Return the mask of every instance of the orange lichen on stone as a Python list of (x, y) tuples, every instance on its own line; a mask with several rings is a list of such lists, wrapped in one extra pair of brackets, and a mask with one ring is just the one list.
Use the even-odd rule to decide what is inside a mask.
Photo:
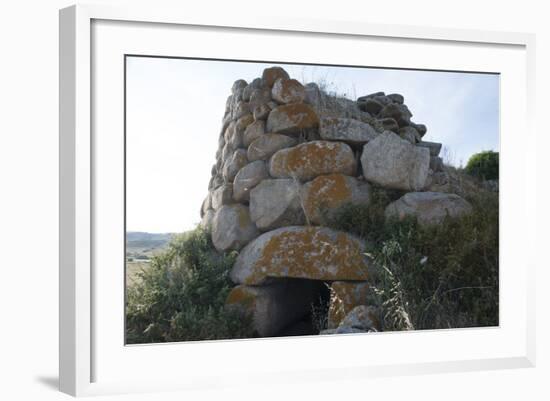
[(351, 282), (340, 281), (332, 283), (331, 288), (330, 303), (328, 315), (328, 329), (336, 328), (349, 312), (357, 306), (366, 304), (369, 287), (366, 282)]
[(226, 303), (228, 305), (236, 305), (240, 307), (251, 308), (253, 307), (256, 300), (256, 295), (250, 291), (249, 287), (241, 285), (238, 285), (231, 290), (227, 298)]
[(254, 262), (251, 274), (245, 279), (244, 284), (258, 284), (264, 281), (266, 277), (284, 277), (331, 281), (336, 280), (365, 280), (367, 275), (367, 264), (362, 245), (360, 241), (346, 233), (332, 231), (316, 227), (305, 227), (296, 231), (283, 231), (277, 235), (272, 236), (262, 249), (258, 259)]
[(281, 78), (276, 81), (273, 87), (272, 92), (272, 98), (277, 102), (286, 104), (293, 103), (300, 103), (304, 101), (306, 94), (304, 86), (298, 81), (294, 79), (283, 79)]
[(310, 220), (318, 221), (323, 208), (336, 208), (351, 200), (352, 190), (348, 182), (349, 177), (341, 174), (331, 174), (317, 177), (304, 187), (303, 200), (303, 205), (306, 214)]
[(276, 66), (264, 69), (262, 76), (262, 80), (265, 85), (270, 88), (274, 85), (275, 81), (280, 78), (289, 79), (289, 75), (283, 68)]
[[(279, 119), (283, 120), (285, 128), (278, 130), (276, 125), (269, 130), (275, 132), (280, 132), (293, 131), (287, 133), (294, 133), (304, 129), (317, 128), (319, 124), (319, 119), (313, 108), (307, 104), (301, 103), (294, 103), (292, 104), (282, 105), (273, 110), (274, 116), (271, 116), (272, 120), (277, 114)], [(268, 117), (268, 127), (271, 122)]]
[(356, 165), (352, 150), (349, 146), (343, 143), (323, 141), (312, 141), (290, 148), (283, 149), (274, 154), (270, 163), (270, 174), (275, 177), (280, 178), (295, 178), (303, 181), (307, 181), (320, 175), (336, 173), (340, 173), (348, 175), (354, 175), (356, 169)]

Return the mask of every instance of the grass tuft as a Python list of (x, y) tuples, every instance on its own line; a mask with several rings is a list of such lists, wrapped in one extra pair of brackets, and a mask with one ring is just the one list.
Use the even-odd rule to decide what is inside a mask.
[(366, 241), (369, 255), (374, 258), (376, 265), (371, 272), (371, 284), (372, 292), (368, 301), (371, 305), (381, 305), (384, 309), (384, 330), (434, 329), (468, 327), (497, 326), (499, 298), (498, 275), (499, 255), (498, 194), (485, 191), (471, 192), (468, 199), (473, 207), (473, 213), (459, 218), (448, 218), (441, 224), (429, 227), (420, 226), (413, 217), (401, 221), (384, 219), (384, 209), (397, 195), (376, 188), (370, 206), (345, 205), (332, 218), (324, 220), (326, 226), (356, 234)]
[(228, 276), (236, 256), (235, 252), (224, 254), (218, 253), (213, 246), (209, 233), (201, 228), (174, 237), (166, 251), (153, 257), (150, 266), (139, 273), (139, 279), (127, 289), (126, 318), (128, 343), (144, 343), (223, 339), (252, 337), (251, 319), (235, 311), (228, 310), (224, 307), (227, 296), (233, 285)]

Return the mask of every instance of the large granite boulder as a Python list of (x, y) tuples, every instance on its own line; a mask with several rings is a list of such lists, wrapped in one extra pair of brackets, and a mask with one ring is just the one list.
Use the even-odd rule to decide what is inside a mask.
[(263, 87), (255, 89), (251, 92), (250, 99), (248, 105), (249, 110), (253, 113), (256, 108), (269, 104), (272, 101), (271, 96), (271, 89), (267, 87)]
[(280, 280), (277, 282), (262, 286), (255, 286), (239, 285), (233, 288), (228, 296), (226, 303), (227, 307), (239, 311), (252, 317), (253, 327), (258, 334), (262, 337), (278, 335), (287, 326), (299, 320), (311, 311), (311, 304), (319, 292), (319, 283), (307, 280)]
[(215, 247), (218, 251), (235, 250), (239, 250), (250, 241), (258, 236), (259, 232), (250, 218), (248, 207), (240, 204), (223, 205), (218, 211), (213, 218), (211, 226), (212, 234), (212, 240)]
[(243, 138), (242, 142), (245, 147), (248, 147), (255, 139), (259, 138), (265, 134), (265, 121), (261, 120), (257, 120), (247, 126), (243, 134)]
[(430, 154), (428, 149), (416, 146), (394, 134), (386, 131), (375, 138), (364, 146), (361, 158), (363, 173), (364, 177), (369, 181), (383, 187), (388, 188), (410, 191), (417, 191), (424, 188), (428, 176), (430, 159)]
[(282, 149), (294, 146), (298, 143), (297, 139), (286, 135), (270, 133), (258, 136), (249, 146), (247, 152), (247, 156), (250, 161), (261, 160), (266, 160), (279, 150)]
[(211, 201), (211, 205), (212, 209), (216, 210), (220, 209), (224, 205), (233, 203), (233, 184), (229, 183), (226, 183), (212, 191)]
[(276, 107), (270, 112), (267, 119), (266, 128), (267, 132), (288, 134), (291, 135), (298, 135), (307, 130), (316, 129), (319, 124), (319, 120), (315, 111), (310, 105), (303, 103), (295, 103)]
[(365, 282), (356, 282), (336, 281), (331, 284), (330, 291), (330, 302), (328, 316), (328, 328), (330, 329), (337, 328), (347, 315), (357, 306), (366, 304), (369, 291), (369, 285)]
[(294, 79), (286, 79), (280, 78), (274, 83), (271, 94), (273, 100), (281, 104), (297, 103), (301, 103), (305, 100), (306, 92), (304, 86), (298, 81)]
[(324, 216), (329, 217), (337, 210), (345, 204), (364, 205), (368, 205), (370, 198), (370, 185), (364, 181), (360, 181), (355, 178), (341, 174), (332, 174), (328, 175), (322, 175), (303, 185), (302, 190), (302, 203), (308, 222), (312, 224), (321, 224)]
[(272, 88), (276, 81), (281, 78), (284, 79), (289, 79), (290, 77), (288, 73), (282, 68), (277, 66), (264, 69), (262, 76), (262, 80), (264, 85), (270, 88)]
[(300, 198), (300, 184), (294, 180), (290, 179), (265, 179), (250, 191), (250, 210), (251, 218), (259, 229), (263, 231), (289, 225), (299, 225), (305, 223), (305, 217)]
[(394, 217), (401, 219), (411, 216), (417, 217), (419, 224), (425, 225), (432, 225), (441, 223), (447, 216), (453, 218), (462, 216), (471, 212), (472, 207), (466, 200), (455, 194), (432, 192), (410, 192), (386, 207), (385, 214), (387, 218)]
[(353, 151), (347, 144), (340, 142), (318, 141), (310, 141), (294, 147), (280, 150), (274, 154), (270, 160), (269, 170), (272, 177), (281, 178), (294, 178), (301, 181), (307, 181), (320, 175), (338, 173), (349, 175), (355, 175), (357, 167)]
[(325, 140), (342, 141), (353, 144), (363, 144), (375, 138), (379, 134), (370, 124), (359, 121), (359, 120), (347, 118), (328, 118), (322, 118), (320, 121), (319, 133), (321, 138)]
[(249, 200), (249, 196), (250, 190), (263, 180), (269, 177), (266, 165), (264, 161), (259, 160), (248, 164), (239, 171), (235, 177), (233, 184), (233, 197), (235, 200), (240, 202)]
[(251, 285), (258, 285), (268, 282), (270, 278), (298, 278), (327, 281), (347, 280), (354, 281), (363, 281), (367, 278), (369, 266), (373, 263), (365, 253), (365, 245), (362, 241), (349, 234), (324, 227), (290, 226), (270, 231), (263, 234), (247, 245), (240, 253), (234, 265), (230, 276), (233, 282)]
[(238, 149), (233, 152), (231, 156), (227, 158), (223, 168), (223, 177), (226, 182), (232, 182), (239, 171), (242, 168), (248, 163), (247, 154), (246, 150), (242, 149)]
[(235, 149), (239, 148), (243, 146), (243, 134), (245, 130), (254, 120), (254, 115), (248, 113), (236, 120), (237, 121), (232, 121), (227, 127), (224, 134), (224, 139), (225, 143), (229, 144), (231, 149)]

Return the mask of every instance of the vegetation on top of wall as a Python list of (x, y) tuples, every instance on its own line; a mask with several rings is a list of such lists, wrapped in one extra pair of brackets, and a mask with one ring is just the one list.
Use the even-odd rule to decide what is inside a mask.
[(369, 278), (372, 286), (369, 305), (381, 306), (385, 331), (398, 330), (493, 326), (498, 325), (499, 290), (498, 285), (498, 243), (499, 239), (498, 212), (498, 194), (481, 190), (470, 194), (468, 201), (473, 205), (473, 213), (459, 218), (448, 218), (441, 224), (429, 227), (420, 226), (413, 218), (386, 221), (384, 215), (385, 206), (395, 197), (389, 192), (375, 188), (371, 205), (367, 207), (348, 205), (342, 208), (331, 218), (327, 218), (325, 224), (333, 228), (350, 232), (363, 238), (368, 243), (368, 252), (377, 262)]
[(464, 170), (468, 174), (483, 180), (495, 180), (499, 179), (499, 153), (492, 151), (482, 151), (484, 152), (477, 153), (471, 156)]
[(127, 289), (126, 321), (127, 325), (127, 343), (144, 343), (237, 338), (253, 337), (250, 318), (237, 312), (228, 310), (224, 307), (227, 296), (233, 285), (228, 276), (235, 259), (235, 253), (220, 254), (213, 247), (209, 233), (200, 228), (175, 236), (165, 252), (152, 257), (150, 266), (139, 273), (139, 279)]

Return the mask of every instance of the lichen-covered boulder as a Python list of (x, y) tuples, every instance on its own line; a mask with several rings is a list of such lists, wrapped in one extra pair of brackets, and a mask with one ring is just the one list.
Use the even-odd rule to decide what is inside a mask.
[(258, 334), (262, 337), (278, 335), (285, 327), (299, 320), (311, 311), (311, 303), (318, 292), (318, 283), (304, 280), (281, 280), (277, 282), (262, 286), (256, 286), (238, 285), (231, 290), (226, 301), (226, 306), (252, 317), (253, 327)]
[(241, 202), (249, 199), (250, 190), (263, 180), (269, 177), (266, 165), (264, 161), (259, 160), (248, 164), (239, 171), (235, 177), (233, 184), (233, 198), (237, 201)]
[(328, 328), (330, 329), (337, 328), (347, 315), (357, 306), (366, 304), (369, 291), (369, 285), (365, 282), (356, 282), (338, 281), (332, 283), (330, 289), (330, 302), (328, 316)]
[(365, 281), (368, 274), (368, 269), (372, 262), (365, 254), (364, 242), (349, 234), (324, 227), (290, 226), (277, 229), (263, 234), (247, 245), (240, 253), (234, 265), (230, 275), (233, 282), (251, 285), (259, 285), (269, 281), (269, 278), (300, 278), (313, 280), (332, 281), (342, 280)]
[(411, 216), (416, 217), (419, 224), (426, 225), (432, 225), (441, 223), (447, 216), (453, 218), (462, 216), (471, 212), (472, 207), (466, 200), (455, 194), (432, 192), (411, 192), (406, 194), (396, 201), (391, 203), (386, 207), (385, 214), (387, 218), (394, 217), (401, 219)]
[(324, 216), (330, 217), (334, 211), (346, 204), (363, 205), (368, 205), (370, 198), (370, 185), (364, 181), (360, 181), (355, 178), (341, 174), (331, 174), (329, 175), (322, 175), (303, 185), (301, 198), (308, 222), (314, 224), (321, 224)]
[(255, 140), (265, 134), (265, 121), (261, 120), (257, 120), (252, 123), (246, 127), (243, 136), (243, 146), (247, 147)]
[(242, 149), (238, 149), (225, 161), (223, 169), (223, 177), (226, 182), (232, 182), (239, 170), (245, 166), (248, 162), (246, 150)]
[(290, 77), (288, 73), (282, 68), (277, 66), (264, 69), (262, 76), (262, 80), (264, 85), (270, 88), (272, 88), (276, 81), (281, 78), (284, 79), (289, 79)]
[(266, 179), (261, 182), (254, 188), (250, 192), (250, 210), (251, 218), (259, 229), (264, 231), (288, 225), (297, 225), (304, 224), (305, 218), (300, 198), (300, 184), (291, 179)]
[(269, 134), (259, 135), (255, 140), (250, 143), (247, 152), (247, 156), (250, 161), (261, 160), (267, 160), (280, 149), (286, 148), (294, 146), (298, 143), (297, 139), (286, 135), (269, 133)]
[(225, 251), (230, 249), (235, 250), (239, 250), (250, 241), (258, 236), (259, 232), (250, 218), (248, 207), (240, 204), (233, 204), (231, 205), (223, 205), (215, 214), (212, 221), (212, 241), (215, 247), (219, 251)]
[(272, 90), (271, 95), (273, 100), (281, 104), (297, 103), (301, 103), (305, 100), (306, 92), (304, 86), (298, 81), (294, 79), (286, 79), (280, 78), (275, 81)]
[(310, 105), (303, 103), (296, 103), (292, 104), (282, 105), (273, 109), (268, 115), (266, 127), (267, 132), (288, 134), (291, 135), (298, 135), (304, 131), (317, 128), (319, 124), (319, 120), (315, 111)]
[(364, 146), (361, 159), (363, 174), (366, 179), (371, 182), (387, 188), (397, 189), (409, 191), (417, 191), (424, 188), (428, 176), (430, 157), (428, 149), (412, 145), (411, 143), (401, 138), (396, 134), (386, 131), (375, 138)]
[(211, 201), (211, 205), (212, 209), (217, 210), (224, 205), (228, 204), (233, 203), (233, 186), (230, 182), (222, 185), (216, 189), (212, 191)]
[(357, 167), (354, 155), (352, 149), (346, 144), (341, 142), (319, 141), (310, 141), (294, 147), (280, 150), (274, 154), (270, 160), (269, 170), (272, 177), (281, 178), (294, 178), (301, 181), (306, 181), (314, 178), (320, 175), (338, 173), (349, 175), (355, 175)]
[(375, 138), (379, 133), (369, 124), (355, 119), (345, 118), (329, 118), (322, 118), (320, 121), (319, 133), (321, 138), (325, 140), (342, 141), (353, 144), (363, 144)]

